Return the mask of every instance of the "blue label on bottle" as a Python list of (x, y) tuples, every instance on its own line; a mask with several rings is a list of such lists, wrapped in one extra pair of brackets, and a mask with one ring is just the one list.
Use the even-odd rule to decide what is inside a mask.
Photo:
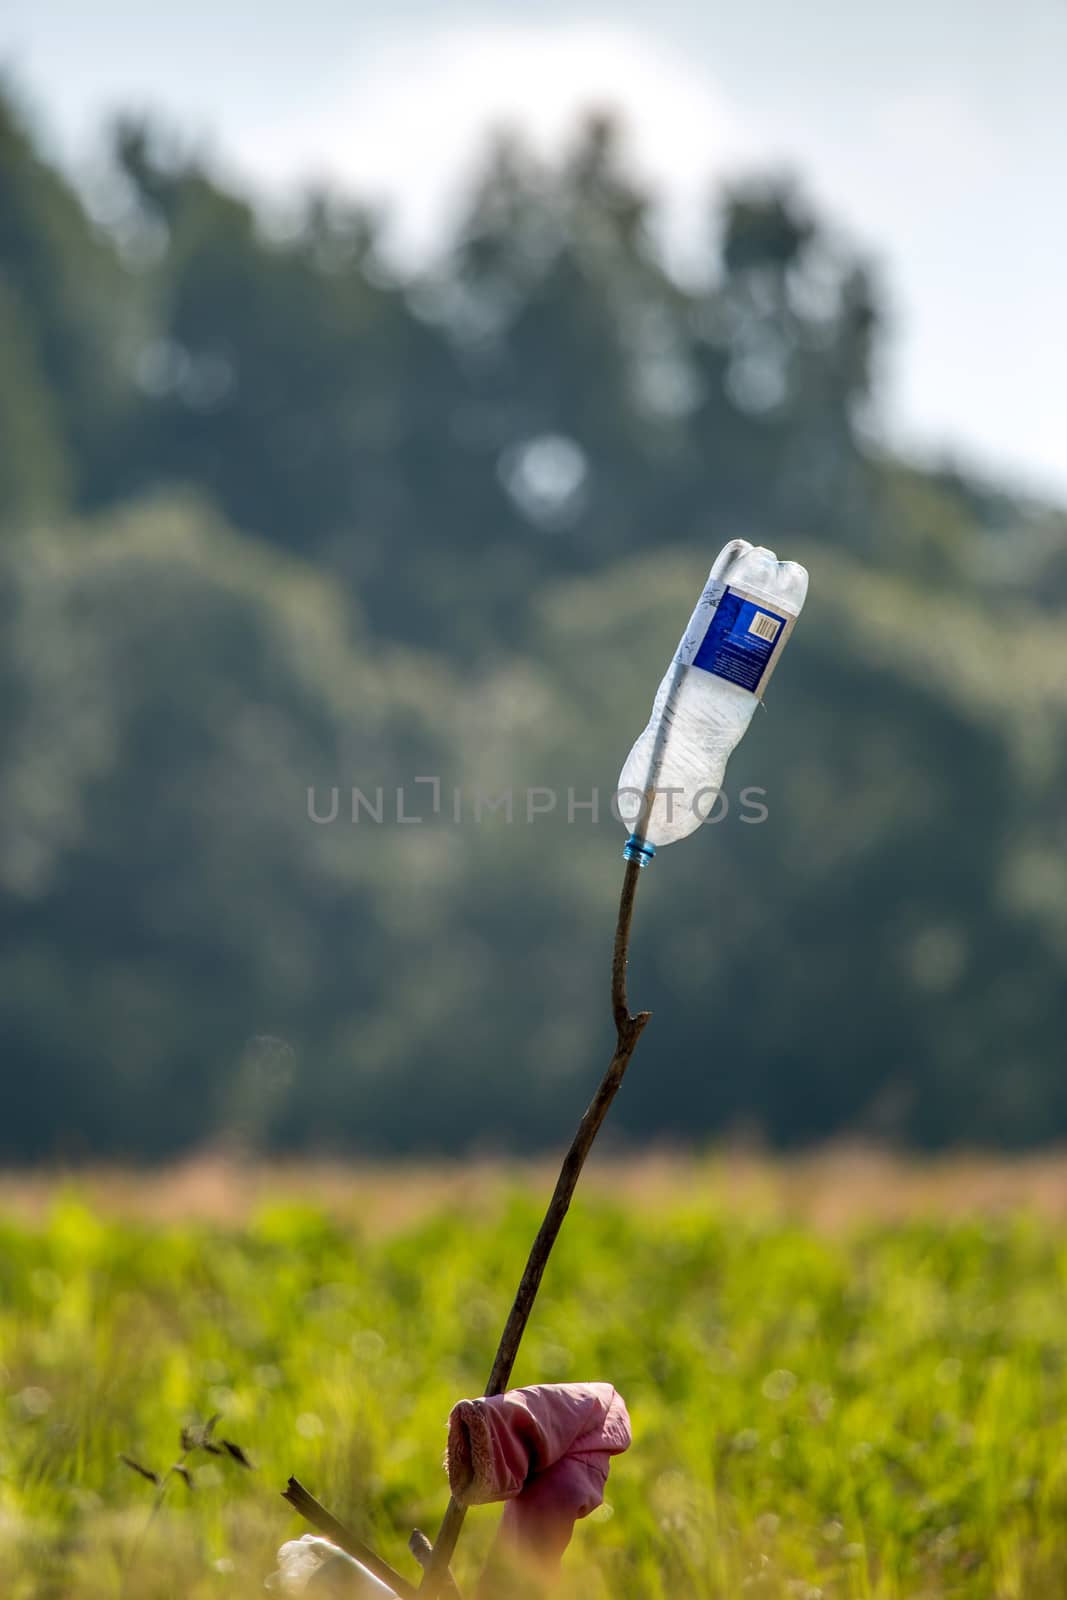
[(713, 615), (707, 631), (691, 664), (757, 694), (768, 678), (776, 651), (787, 633), (789, 618), (727, 587)]

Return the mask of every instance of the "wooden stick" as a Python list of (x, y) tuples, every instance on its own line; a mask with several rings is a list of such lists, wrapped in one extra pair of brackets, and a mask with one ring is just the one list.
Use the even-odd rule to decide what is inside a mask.
[(391, 1587), (402, 1600), (413, 1600), (419, 1591), (325, 1509), (296, 1478), (290, 1477), (282, 1496), (309, 1523), (346, 1553), (360, 1562), (379, 1579)]
[[(427, 1536), (420, 1529), (415, 1529), (409, 1537), (408, 1548), (421, 1567), (426, 1568), (431, 1558), (433, 1547)], [(463, 1600), (451, 1571), (446, 1571), (443, 1592), (447, 1600)]]
[[(552, 1249), (566, 1215), (585, 1160), (619, 1086), (650, 1013), (630, 1014), (627, 1001), (626, 976), (631, 921), (640, 865), (628, 861), (623, 882), (614, 942), (611, 979), (611, 998), (617, 1045), (601, 1084), (584, 1115), (563, 1162), (551, 1201), (532, 1248), (501, 1338), (485, 1393), (488, 1397), (505, 1391), (529, 1317)], [(450, 1501), (419, 1589), (420, 1598), (436, 1600), (442, 1595), (445, 1578), (467, 1510), (452, 1497)]]

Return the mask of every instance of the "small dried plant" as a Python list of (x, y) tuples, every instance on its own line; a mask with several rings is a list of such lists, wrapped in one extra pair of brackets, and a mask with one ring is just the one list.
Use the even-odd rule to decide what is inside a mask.
[(164, 1471), (159, 1472), (125, 1452), (119, 1453), (119, 1460), (135, 1473), (155, 1486), (156, 1494), (141, 1532), (130, 1558), (128, 1574), (133, 1571), (153, 1521), (163, 1506), (171, 1482), (177, 1477), (183, 1482), (187, 1491), (193, 1492), (196, 1486), (193, 1470), (187, 1461), (199, 1452), (233, 1462), (247, 1470), (254, 1470), (252, 1462), (241, 1445), (228, 1438), (215, 1438), (215, 1429), (222, 1413), (215, 1413), (205, 1422), (193, 1422), (183, 1425), (179, 1433), (180, 1454)]

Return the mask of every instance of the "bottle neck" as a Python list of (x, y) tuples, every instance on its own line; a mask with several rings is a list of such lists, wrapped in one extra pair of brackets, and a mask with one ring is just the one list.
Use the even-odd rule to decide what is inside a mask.
[(651, 861), (656, 851), (656, 846), (636, 834), (630, 834), (623, 851), (624, 859), (630, 862), (636, 862), (639, 867), (644, 867)]

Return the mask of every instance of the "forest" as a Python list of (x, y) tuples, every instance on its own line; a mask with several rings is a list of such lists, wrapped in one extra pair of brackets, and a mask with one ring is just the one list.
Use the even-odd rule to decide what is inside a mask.
[[(166, 129), (128, 119), (112, 128), (106, 169), (75, 185), (7, 83), (0, 104), (0, 1041), (3, 1162), (167, 1157), (197, 1146), (379, 1155), (548, 1148), (570, 1127), (607, 1055), (610, 939), (624, 836), (607, 799), (717, 549), (739, 535), (810, 566), (812, 592), (785, 661), (727, 779), (728, 814), (645, 873), (632, 953), (630, 995), (655, 1018), (613, 1120), (616, 1139), (692, 1145), (739, 1137), (790, 1147), (850, 1134), (903, 1146), (1028, 1146), (1067, 1135), (1067, 833), (1067, 515), (959, 463), (902, 460), (882, 442), (878, 408), (892, 329), (892, 283), (793, 182), (745, 173), (708, 200), (704, 267), (679, 282), (656, 245), (656, 199), (630, 173), (616, 124), (590, 116), (553, 164), (513, 137), (495, 140), (436, 260), (402, 271), (381, 246), (383, 218), (356, 197), (312, 189), (269, 214)], [(381, 804), (382, 820), (348, 804), (353, 788)]]

